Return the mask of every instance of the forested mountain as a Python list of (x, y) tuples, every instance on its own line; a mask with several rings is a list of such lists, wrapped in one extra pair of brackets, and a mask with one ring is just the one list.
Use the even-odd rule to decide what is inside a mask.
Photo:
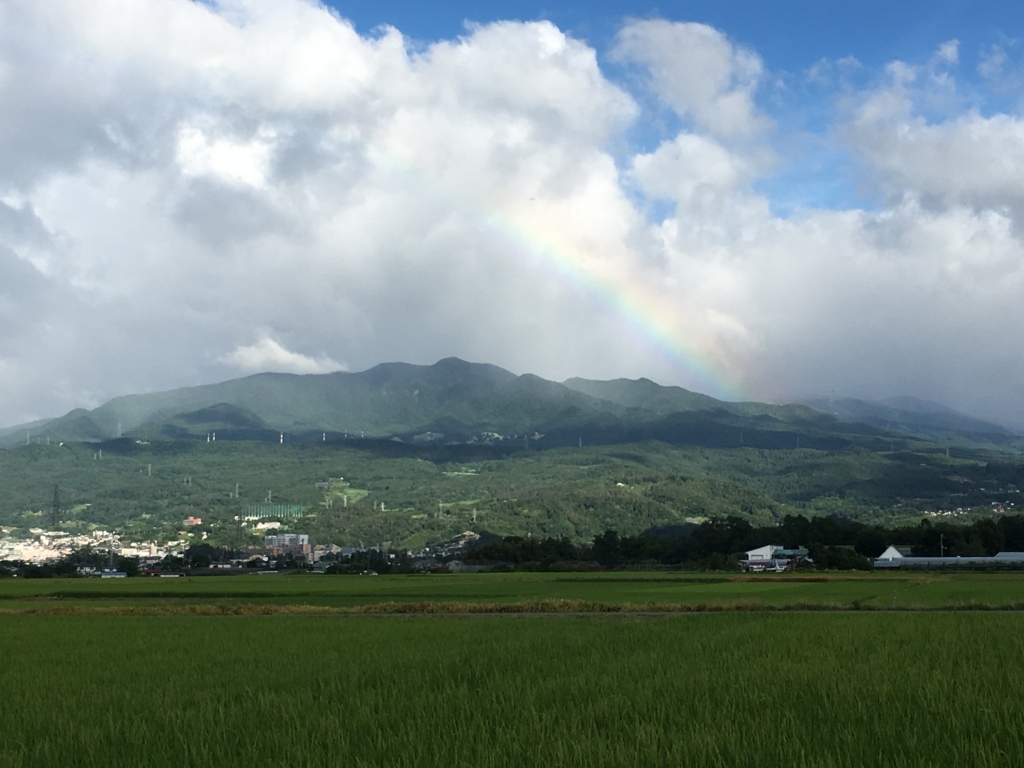
[(389, 362), (362, 372), (307, 375), (264, 373), (217, 384), (118, 397), (93, 410), (76, 409), (63, 417), (0, 431), (0, 445), (11, 446), (31, 441), (99, 441), (125, 434), (145, 439), (203, 439), (215, 432), (220, 440), (277, 440), (284, 431), (290, 440), (341, 439), (348, 437), (393, 438), (407, 442), (456, 443), (535, 442), (540, 448), (585, 444), (618, 444), (649, 440), (708, 447), (809, 448), (835, 450), (854, 445), (876, 449), (910, 435), (941, 442), (955, 440), (1008, 443), (1014, 436), (997, 426), (915, 401), (872, 404), (854, 400), (809, 402), (809, 406), (725, 402), (677, 387), (661, 386), (647, 379), (598, 381), (575, 378), (559, 384), (530, 374), (516, 375), (499, 367), (449, 358), (429, 366)]
[[(467, 363), (450, 357), (430, 367), (396, 363), (382, 364), (364, 372), (311, 375), (264, 373), (217, 384), (115, 398), (92, 411), (75, 411), (36, 428), (38, 435), (64, 440), (90, 440), (132, 433), (156, 437), (202, 435), (214, 428), (222, 430), (226, 439), (232, 430), (244, 432), (243, 437), (259, 437), (259, 431), (315, 432), (322, 431), (381, 437), (399, 434), (456, 431), (460, 437), (477, 432), (517, 433), (558, 419), (571, 409), (599, 412), (589, 397), (534, 376), (517, 376), (496, 366)], [(14, 430), (9, 443), (24, 439), (24, 431)]]

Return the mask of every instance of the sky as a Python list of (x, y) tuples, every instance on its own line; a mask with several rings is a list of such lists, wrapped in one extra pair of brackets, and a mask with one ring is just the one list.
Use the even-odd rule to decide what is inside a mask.
[(651, 5), (635, 2), (316, 2), (309, 0), (0, 0), (0, 427), (99, 405), (113, 396), (215, 382), (266, 370), (306, 373), (365, 369), (389, 360), (426, 364), (452, 355), (550, 378), (648, 378), (724, 398), (790, 402), (811, 397), (920, 397), (1024, 429), (1024, 358), (1017, 345), (1024, 314), (1024, 16), (1011, 2), (694, 2)]

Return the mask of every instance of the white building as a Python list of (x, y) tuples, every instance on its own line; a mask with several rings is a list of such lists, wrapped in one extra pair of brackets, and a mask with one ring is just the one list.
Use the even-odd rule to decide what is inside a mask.
[(778, 545), (766, 545), (762, 547), (745, 552), (745, 559), (750, 563), (772, 561), (775, 557), (776, 553), (784, 548)]
[(890, 546), (874, 562), (874, 568), (932, 568), (955, 567), (1024, 567), (1024, 552), (1000, 552), (993, 556), (966, 556), (916, 557), (912, 555), (908, 547), (900, 547)]

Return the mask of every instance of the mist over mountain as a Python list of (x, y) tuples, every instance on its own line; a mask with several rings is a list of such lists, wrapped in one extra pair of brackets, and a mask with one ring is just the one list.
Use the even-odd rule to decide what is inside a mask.
[(886, 429), (912, 434), (923, 439), (941, 442), (953, 440), (964, 440), (1002, 444), (1008, 443), (1017, 437), (1016, 433), (1000, 425), (960, 413), (940, 403), (913, 397), (893, 397), (877, 402), (848, 398), (820, 398), (804, 401), (805, 405), (843, 420), (864, 423)]

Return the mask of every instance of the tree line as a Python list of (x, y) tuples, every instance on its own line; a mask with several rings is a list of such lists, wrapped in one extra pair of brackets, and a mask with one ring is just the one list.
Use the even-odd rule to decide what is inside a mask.
[(620, 536), (616, 530), (607, 530), (588, 543), (577, 544), (565, 538), (537, 538), (509, 537), (468, 550), (460, 559), (471, 564), (502, 564), (525, 569), (547, 569), (581, 567), (615, 568), (649, 564), (716, 570), (737, 569), (742, 553), (771, 543), (792, 549), (804, 547), (817, 568), (867, 568), (890, 545), (909, 546), (916, 556), (990, 556), (1002, 551), (1024, 551), (1024, 514), (983, 519), (966, 526), (922, 520), (919, 524), (893, 528), (828, 517), (785, 516), (777, 525), (754, 526), (747, 519), (731, 516), (694, 525), (657, 527), (635, 536)]

